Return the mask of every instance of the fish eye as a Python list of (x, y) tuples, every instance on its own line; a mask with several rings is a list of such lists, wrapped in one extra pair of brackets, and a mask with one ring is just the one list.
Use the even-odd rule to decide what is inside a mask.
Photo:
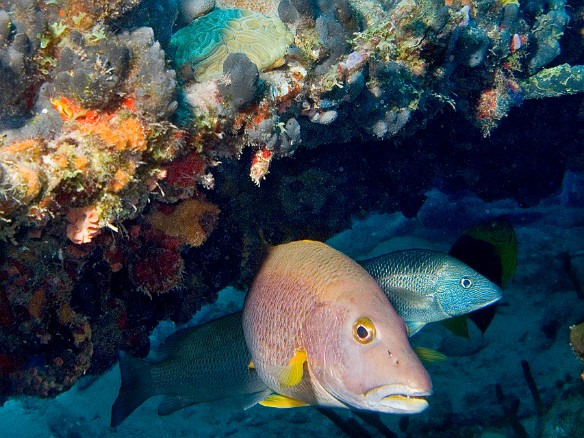
[(374, 340), (376, 335), (376, 331), (375, 327), (373, 323), (368, 317), (363, 317), (356, 320), (353, 326), (353, 335), (356, 340), (360, 343), (365, 345), (370, 343)]
[(465, 289), (467, 289), (471, 287), (473, 283), (471, 278), (465, 277), (463, 277), (460, 281), (460, 285)]

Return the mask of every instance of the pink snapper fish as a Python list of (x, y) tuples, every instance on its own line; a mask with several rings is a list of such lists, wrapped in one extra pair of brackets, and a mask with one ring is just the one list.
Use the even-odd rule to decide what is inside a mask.
[(430, 377), (410, 345), (405, 322), (396, 312), (375, 280), (357, 263), (347, 256), (323, 243), (312, 241), (296, 241), (271, 248), (247, 295), (243, 312), (243, 328), (253, 367), (262, 382), (275, 393), (260, 401), (260, 404), (274, 407), (289, 407), (307, 405), (350, 408), (388, 413), (411, 414), (424, 410), (429, 404), (424, 397), (431, 394), (432, 386)]

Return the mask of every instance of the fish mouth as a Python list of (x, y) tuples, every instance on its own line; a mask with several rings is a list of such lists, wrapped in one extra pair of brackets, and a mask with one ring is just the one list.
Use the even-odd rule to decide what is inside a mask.
[(484, 299), (471, 305), (472, 304), (467, 304), (467, 306), (462, 309), (457, 309), (448, 313), (444, 308), (442, 303), (440, 303), (440, 307), (445, 314), (450, 318), (458, 316), (465, 315), (476, 310), (478, 310), (491, 305), (501, 300), (503, 296), (501, 291), (499, 291), (498, 295), (489, 300)]
[(424, 397), (431, 395), (431, 389), (418, 389), (410, 387), (406, 385), (396, 384), (390, 385), (383, 385), (372, 389), (366, 392), (364, 396), (367, 401), (367, 405), (374, 410), (390, 413), (405, 414), (413, 414), (421, 412), (428, 407), (428, 402)]
[(468, 309), (464, 312), (467, 313), (470, 311), (478, 310), (491, 305), (501, 300), (502, 298), (502, 293), (499, 293), (499, 295), (488, 301), (484, 301), (480, 303), (475, 305), (472, 309), (468, 310)]

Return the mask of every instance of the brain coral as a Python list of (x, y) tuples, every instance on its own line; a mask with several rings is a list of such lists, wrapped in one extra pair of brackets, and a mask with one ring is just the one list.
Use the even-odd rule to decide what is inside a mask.
[(274, 17), (268, 17), (253, 11), (233, 9), (231, 10), (216, 10), (195, 20), (172, 36), (171, 45), (176, 49), (174, 60), (177, 69), (181, 70), (190, 65), (196, 81), (203, 81), (220, 77), (223, 73), (223, 63), (230, 53), (245, 53), (250, 60), (261, 70), (266, 70), (286, 55), (287, 47), (292, 44), (294, 37), (287, 29), (283, 22)]

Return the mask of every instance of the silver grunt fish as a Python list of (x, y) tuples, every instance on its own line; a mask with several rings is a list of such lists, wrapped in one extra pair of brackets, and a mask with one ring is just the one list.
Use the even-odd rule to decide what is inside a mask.
[(358, 262), (379, 284), (393, 306), (407, 324), (411, 336), (421, 329), (425, 324), (465, 314), (489, 305), (502, 298), (501, 288), (456, 258), (437, 251), (422, 249), (412, 249), (393, 252)]

